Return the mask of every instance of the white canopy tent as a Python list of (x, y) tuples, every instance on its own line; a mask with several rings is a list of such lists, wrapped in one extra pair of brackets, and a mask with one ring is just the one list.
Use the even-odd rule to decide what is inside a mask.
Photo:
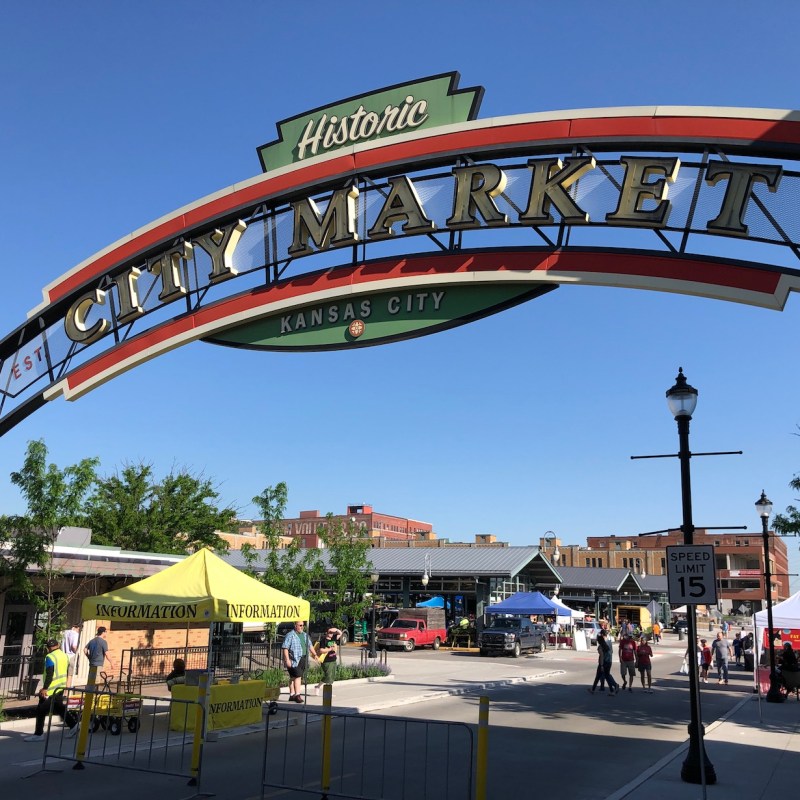
[[(773, 632), (789, 629), (800, 630), (800, 592), (797, 592), (786, 600), (772, 607), (773, 625)], [(758, 666), (763, 642), (763, 632), (768, 628), (768, 610), (764, 609), (753, 615), (755, 662)]]
[(558, 597), (554, 596), (549, 599), (561, 610), (557, 615), (557, 623), (564, 625), (571, 625), (573, 620), (585, 618), (585, 613), (571, 608), (564, 604)]

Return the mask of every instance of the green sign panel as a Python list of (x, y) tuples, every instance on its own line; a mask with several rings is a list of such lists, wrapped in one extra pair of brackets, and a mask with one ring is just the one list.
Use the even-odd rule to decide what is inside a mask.
[(218, 333), (204, 341), (230, 346), (268, 350), (331, 350), (373, 345), (422, 336), (464, 324), (501, 311), (555, 289), (555, 285), (486, 284), (488, 285), (420, 287), (369, 294), (348, 296), (313, 305), (306, 305), (241, 326)]
[(475, 119), (483, 94), (483, 87), (457, 90), (459, 76), (456, 71), (386, 88), (375, 92), (354, 97), (303, 114), (278, 123), (279, 139), (258, 148), (259, 158), (264, 172), (299, 162), (352, 145), (454, 123)]

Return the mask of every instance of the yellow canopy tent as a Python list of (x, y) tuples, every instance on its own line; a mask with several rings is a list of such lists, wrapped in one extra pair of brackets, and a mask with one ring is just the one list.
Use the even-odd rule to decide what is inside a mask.
[(82, 603), (82, 615), (84, 619), (95, 619), (124, 621), (201, 623), (206, 622), (275, 622), (309, 619), (310, 606), (308, 601), (277, 590), (248, 576), (226, 562), (207, 549), (203, 549), (157, 574), (120, 589), (97, 596), (85, 598)]

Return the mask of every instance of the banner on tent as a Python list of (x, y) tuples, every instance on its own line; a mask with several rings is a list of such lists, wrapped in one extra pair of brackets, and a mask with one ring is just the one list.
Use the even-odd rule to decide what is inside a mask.
[[(781, 646), (783, 643), (790, 642), (794, 650), (800, 650), (800, 629), (788, 628), (781, 628), (773, 627), (773, 634), (780, 638)], [(762, 631), (762, 642), (761, 647), (765, 649), (769, 649), (768, 631), (766, 627)], [(777, 641), (775, 646), (780, 646)]]

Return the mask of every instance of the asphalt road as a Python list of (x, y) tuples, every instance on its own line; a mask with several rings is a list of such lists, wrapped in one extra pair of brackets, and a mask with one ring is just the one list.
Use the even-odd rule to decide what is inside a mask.
[[(671, 638), (654, 650), (654, 694), (645, 694), (638, 686), (615, 697), (587, 693), (597, 664), (595, 652), (549, 651), (543, 655), (490, 659), (462, 651), (391, 653), (396, 680), (347, 689), (358, 706), (405, 693), (403, 703), (365, 716), (392, 719), (407, 727), (404, 736), (409, 748), (406, 763), (398, 764), (397, 781), (405, 774), (419, 779), (426, 768), (433, 777), (421, 792), (410, 784), (399, 788), (397, 798), (466, 799), (439, 789), (437, 781), (456, 785), (426, 765), (444, 763), (445, 742), (418, 733), (420, 720), (461, 722), (475, 732), (480, 694), (490, 697), (489, 762), (489, 800), (538, 797), (541, 793), (577, 800), (603, 800), (684, 741), (689, 716), (687, 679), (677, 672), (686, 644)], [(63, 800), (76, 800), (89, 794), (112, 794), (116, 800), (171, 800), (192, 795), (184, 780), (90, 765), (84, 772), (73, 772), (68, 762), (50, 763), (59, 772), (41, 772), (41, 745), (23, 744), (17, 731), (0, 731), (0, 796), (12, 798), (53, 793)], [(263, 731), (209, 742), (203, 769), (202, 791), (214, 793), (220, 800), (248, 800), (259, 797), (264, 751)], [(315, 763), (312, 750), (319, 747), (321, 726), (318, 720), (312, 725), (293, 724), (276, 735), (284, 742), (271, 750), (295, 777), (302, 775), (305, 763)], [(708, 724), (728, 712), (751, 688), (752, 675), (733, 669), (728, 687), (712, 682), (702, 687), (703, 719)], [(355, 719), (352, 723), (341, 720), (333, 724), (354, 725), (347, 737), (348, 749), (342, 756), (343, 771), (355, 779), (370, 768), (370, 749), (381, 737)], [(502, 676), (508, 685), (471, 689), (464, 695), (441, 697), (430, 691), (446, 683), (445, 674), (464, 686), (473, 678), (482, 685)], [(451, 758), (449, 768), (466, 769), (470, 758), (456, 749), (457, 763)], [(277, 790), (276, 798), (311, 796)], [(281, 703), (281, 713), (294, 711), (293, 704)], [(345, 700), (344, 683), (334, 696)], [(507, 682), (518, 675), (522, 683)], [(615, 677), (620, 673), (615, 660)]]
[[(654, 648), (653, 671), (653, 694), (643, 693), (638, 677), (632, 692), (625, 691), (614, 697), (604, 693), (590, 694), (587, 690), (595, 675), (596, 654), (550, 651), (542, 658), (542, 664), (564, 673), (553, 677), (489, 689), (484, 692), (490, 699), (489, 774), (489, 800), (507, 800), (511, 776), (517, 776), (531, 791), (517, 796), (560, 796), (568, 782), (570, 800), (596, 800), (607, 796), (685, 741), (690, 711), (686, 677), (678, 673), (686, 645), (672, 638)], [(716, 684), (716, 672), (701, 688), (702, 719), (706, 725), (726, 714), (745, 694), (752, 694), (752, 674), (731, 667), (729, 686)], [(380, 712), (394, 717), (415, 713), (431, 719), (472, 724), (477, 717), (478, 698), (474, 696), (447, 697), (424, 703), (424, 708), (396, 708)], [(470, 658), (475, 656), (455, 653), (439, 653), (434, 658)], [(613, 675), (620, 682), (618, 662), (615, 655)]]

